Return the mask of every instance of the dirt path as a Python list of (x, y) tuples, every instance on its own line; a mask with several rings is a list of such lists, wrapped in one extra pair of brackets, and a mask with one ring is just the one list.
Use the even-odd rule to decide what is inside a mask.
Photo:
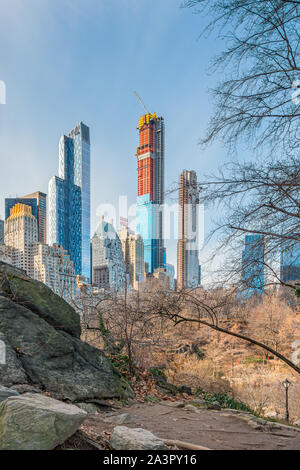
[(84, 424), (94, 432), (101, 434), (104, 430), (109, 432), (118, 424), (107, 422), (124, 413), (130, 414), (130, 421), (121, 424), (132, 428), (141, 427), (152, 432), (159, 437), (165, 439), (180, 440), (194, 444), (204, 446), (214, 450), (300, 450), (300, 432), (287, 429), (277, 429), (270, 431), (253, 429), (248, 423), (230, 411), (201, 410), (197, 413), (191, 412), (183, 408), (176, 408), (160, 402), (160, 404), (136, 404), (111, 412), (104, 412), (87, 419)]

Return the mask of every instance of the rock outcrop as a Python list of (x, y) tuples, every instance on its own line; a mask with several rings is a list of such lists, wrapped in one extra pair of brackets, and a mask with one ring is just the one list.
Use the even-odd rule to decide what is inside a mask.
[(16, 397), (11, 397), (4, 401), (0, 405), (0, 450), (51, 450), (63, 443), (76, 432), (88, 414), (76, 406), (66, 404), (40, 394), (28, 394)]
[(168, 448), (161, 439), (152, 434), (150, 431), (140, 428), (133, 429), (123, 426), (116, 426), (113, 431), (111, 436), (110, 443), (111, 447), (115, 450), (168, 450)]
[(132, 391), (122, 380), (118, 371), (114, 368), (101, 350), (95, 348), (80, 340), (80, 318), (73, 308), (43, 284), (29, 278), (24, 272), (4, 263), (0, 262), (0, 341), (4, 341), (6, 349), (6, 364), (0, 364), (0, 384), (7, 387), (11, 387), (23, 385), (31, 386), (41, 391), (48, 391), (54, 398), (76, 402), (87, 402), (94, 399), (113, 398), (132, 396)]
[(19, 396), (19, 393), (16, 391), (0, 385), (0, 403), (4, 401), (8, 398), (12, 396)]

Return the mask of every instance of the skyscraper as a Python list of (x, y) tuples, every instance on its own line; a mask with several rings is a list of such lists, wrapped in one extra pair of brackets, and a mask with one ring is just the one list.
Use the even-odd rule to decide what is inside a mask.
[(199, 191), (197, 183), (197, 176), (195, 171), (190, 171), (184, 170), (181, 174), (179, 180), (179, 212), (178, 217), (179, 225), (177, 251), (177, 286), (178, 290), (186, 288), (196, 288), (199, 284), (199, 252), (198, 248), (199, 200)]
[(45, 245), (41, 243), (34, 243), (31, 250), (32, 255), (33, 271), (33, 278), (47, 285), (55, 293), (70, 303), (77, 297), (77, 277), (75, 273), (74, 266), (67, 251), (60, 246), (55, 244), (52, 246)]
[(265, 273), (264, 265), (265, 247), (264, 236), (257, 234), (245, 236), (245, 247), (242, 253), (242, 277), (243, 291), (241, 295), (242, 297), (247, 298), (255, 294), (261, 295), (264, 291)]
[(115, 230), (112, 224), (107, 222), (102, 218), (92, 239), (92, 261), (93, 265), (92, 274), (92, 283), (101, 289), (119, 291), (126, 287), (127, 279), (126, 269), (122, 249), (122, 245), (118, 235)]
[(164, 121), (162, 117), (157, 117), (157, 115), (148, 113), (139, 119), (139, 145), (137, 149), (138, 177), (137, 216), (137, 232), (142, 236), (144, 244), (144, 257), (148, 273), (153, 273), (155, 269), (164, 266), (163, 218), (162, 210), (162, 206), (164, 202), (164, 178), (165, 168)]
[(3, 244), (4, 244), (4, 221), (2, 220), (0, 220), (0, 245)]
[(11, 208), (10, 215), (5, 222), (5, 244), (12, 249), (11, 253), (13, 265), (26, 271), (26, 272), (30, 277), (34, 277), (32, 256), (31, 255), (32, 245), (38, 242), (38, 229), (37, 218), (33, 215), (31, 206), (19, 203)]
[(39, 191), (38, 191), (29, 195), (19, 198), (9, 198), (5, 199), (5, 219), (9, 218), (11, 209), (17, 204), (24, 204), (32, 208), (32, 213), (37, 220), (38, 226), (38, 238), (39, 242), (46, 244), (47, 233), (46, 226), (46, 201), (47, 195)]
[(175, 269), (173, 265), (167, 263), (166, 266), (166, 271), (168, 278), (169, 276), (170, 285), (170, 289), (174, 290), (175, 288)]
[(37, 219), (32, 213), (32, 207), (21, 203), (17, 203), (11, 208), (10, 215), (5, 222), (5, 245), (0, 247), (0, 260), (4, 261), (24, 270), (32, 278), (42, 282), (52, 289), (55, 293), (63, 298), (70, 303), (74, 300), (77, 294), (77, 281), (73, 263), (70, 258), (69, 254), (60, 246), (55, 244), (52, 246), (38, 242), (38, 226)]
[(70, 132), (68, 136), (64, 135), (61, 137), (59, 145), (59, 177), (53, 176), (49, 183), (49, 244), (60, 244), (70, 255), (71, 259), (74, 263), (76, 273), (87, 278), (90, 278), (90, 137), (89, 128), (81, 122)]
[(35, 199), (37, 203), (37, 216), (38, 226), (39, 238), (39, 242), (46, 244), (47, 242), (47, 224), (46, 219), (47, 221), (46, 208), (46, 201), (47, 195), (39, 191), (38, 191), (23, 197), (25, 198), (22, 199)]
[(130, 283), (133, 288), (136, 289), (138, 288), (138, 283), (144, 281), (145, 275), (144, 250), (144, 244), (141, 236), (135, 234), (127, 227), (123, 227), (118, 233), (122, 246), (123, 255), (126, 268), (126, 272), (129, 276)]
[(300, 243), (290, 242), (291, 243), (286, 242), (281, 250), (280, 269), (280, 278), (282, 282), (286, 282), (299, 281), (300, 279)]

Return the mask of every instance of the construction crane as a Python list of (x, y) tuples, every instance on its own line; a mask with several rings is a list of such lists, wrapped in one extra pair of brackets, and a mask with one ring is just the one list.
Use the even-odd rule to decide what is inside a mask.
[(133, 92), (141, 104), (144, 109), (146, 113), (147, 114), (151, 114), (145, 105), (142, 99), (139, 94), (135, 91)]

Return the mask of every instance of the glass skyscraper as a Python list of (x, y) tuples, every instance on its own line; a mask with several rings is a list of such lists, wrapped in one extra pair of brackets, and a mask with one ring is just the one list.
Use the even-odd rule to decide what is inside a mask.
[(283, 247), (281, 251), (280, 270), (280, 278), (282, 282), (300, 281), (300, 243), (296, 243), (291, 241), (292, 242), (286, 242)]
[(244, 289), (241, 295), (243, 298), (248, 298), (255, 294), (261, 295), (264, 291), (265, 275), (264, 263), (265, 251), (265, 243), (263, 235), (255, 234), (253, 235), (245, 235), (245, 248), (242, 253), (242, 281)]
[(88, 278), (90, 277), (90, 137), (89, 128), (81, 122), (67, 136), (63, 135), (60, 140), (59, 147), (59, 176), (51, 178), (49, 185), (49, 245), (57, 243), (67, 250), (74, 264), (76, 273)]

